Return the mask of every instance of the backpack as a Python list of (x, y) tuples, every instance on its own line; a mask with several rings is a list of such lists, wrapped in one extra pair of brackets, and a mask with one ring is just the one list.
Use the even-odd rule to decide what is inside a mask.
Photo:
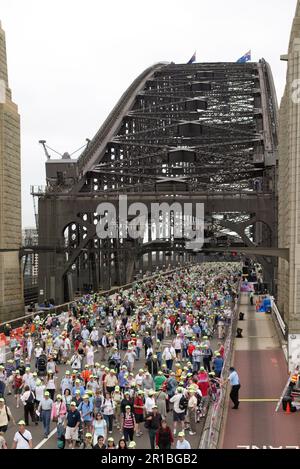
[(26, 402), (26, 406), (28, 404), (33, 404), (35, 400), (32, 390), (31, 392), (30, 390), (30, 394)]
[(183, 395), (180, 399), (179, 404), (179, 408), (182, 410), (186, 410), (188, 405), (188, 399), (184, 396)]

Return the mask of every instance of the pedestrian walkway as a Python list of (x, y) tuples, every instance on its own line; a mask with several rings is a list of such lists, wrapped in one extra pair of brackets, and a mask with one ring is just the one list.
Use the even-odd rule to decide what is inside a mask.
[(221, 442), (220, 448), (229, 449), (259, 447), (257, 448), (300, 446), (300, 413), (287, 414), (281, 409), (275, 414), (276, 404), (283, 390), (288, 378), (288, 371), (284, 353), (279, 342), (272, 317), (270, 314), (256, 312), (255, 307), (250, 305), (247, 293), (241, 293), (241, 303), (240, 311), (245, 313), (244, 321), (239, 321), (238, 326), (243, 329), (242, 338), (236, 338), (233, 364), (239, 375), (241, 384), (240, 395), (240, 405), (238, 410), (231, 409), (231, 400), (228, 404), (228, 410)]

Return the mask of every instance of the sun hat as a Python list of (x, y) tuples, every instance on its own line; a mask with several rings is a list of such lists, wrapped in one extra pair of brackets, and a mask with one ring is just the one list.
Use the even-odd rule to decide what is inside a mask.
[(135, 448), (136, 446), (136, 442), (135, 441), (131, 441), (128, 446), (128, 448)]

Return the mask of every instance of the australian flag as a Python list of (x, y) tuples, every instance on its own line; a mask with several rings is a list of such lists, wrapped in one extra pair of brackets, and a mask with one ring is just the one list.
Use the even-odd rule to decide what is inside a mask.
[(251, 61), (251, 50), (249, 51), (243, 56), (239, 59), (238, 58), (237, 63), (246, 63), (247, 61)]
[(196, 61), (196, 51), (195, 51), (191, 58), (187, 63), (187, 64), (191, 64)]

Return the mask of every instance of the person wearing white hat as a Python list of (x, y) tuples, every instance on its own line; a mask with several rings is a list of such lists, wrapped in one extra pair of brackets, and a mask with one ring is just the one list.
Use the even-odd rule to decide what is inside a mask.
[(78, 431), (81, 419), (81, 417), (80, 412), (76, 409), (76, 404), (73, 400), (70, 405), (70, 408), (67, 414), (66, 425), (66, 429), (65, 438), (70, 448), (74, 449), (76, 445), (76, 443), (78, 439)]
[(40, 402), (37, 411), (38, 416), (40, 414), (43, 425), (44, 433), (46, 438), (48, 438), (50, 431), (51, 410), (52, 410), (53, 401), (50, 397), (50, 393), (46, 390), (44, 393), (44, 397)]
[(31, 359), (33, 348), (33, 343), (32, 338), (30, 334), (29, 333), (26, 341), (27, 354), (27, 358), (30, 363)]
[(0, 432), (1, 432), (5, 433), (7, 430), (9, 422), (9, 420), (12, 420), (15, 425), (15, 421), (13, 417), (9, 407), (7, 405), (6, 407), (5, 401), (3, 397), (1, 397), (0, 400)]
[(18, 423), (18, 431), (15, 433), (13, 442), (12, 449), (31, 449), (33, 448), (32, 441), (32, 437), (31, 433), (27, 430), (25, 428), (25, 422), (21, 419)]
[(184, 431), (182, 431), (178, 433), (178, 439), (176, 445), (176, 449), (181, 449), (179, 450), (186, 449), (191, 449), (191, 446), (189, 442), (185, 439), (185, 435)]
[(136, 442), (135, 441), (131, 441), (128, 445), (128, 449), (136, 449)]

